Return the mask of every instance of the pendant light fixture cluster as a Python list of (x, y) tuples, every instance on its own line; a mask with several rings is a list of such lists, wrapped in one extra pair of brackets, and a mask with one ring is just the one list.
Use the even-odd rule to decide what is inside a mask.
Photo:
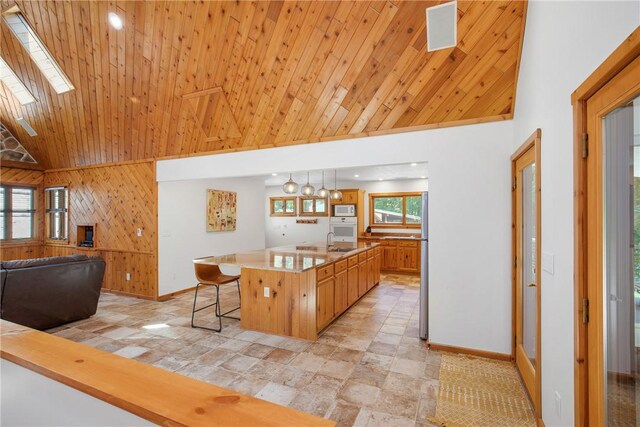
[[(329, 197), (333, 200), (342, 200), (342, 193), (337, 188), (337, 170), (334, 170), (334, 190), (325, 189), (324, 175), (324, 171), (322, 171), (322, 187), (317, 192), (317, 196), (321, 198), (325, 198)], [(283, 184), (283, 191), (287, 194), (293, 194), (297, 193), (299, 186), (293, 179), (291, 172), (290, 174), (289, 180)], [(301, 187), (301, 195), (308, 197), (313, 196), (315, 192), (315, 187), (310, 184), (310, 178), (309, 180), (310, 173), (307, 172), (307, 183)]]

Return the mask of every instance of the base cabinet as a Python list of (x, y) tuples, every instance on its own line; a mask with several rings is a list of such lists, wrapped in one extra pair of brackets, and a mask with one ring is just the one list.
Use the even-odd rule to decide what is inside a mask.
[(415, 273), (420, 273), (420, 268), (421, 254), (420, 241), (408, 241), (404, 239), (392, 240), (394, 239), (382, 239), (379, 241), (381, 245), (378, 250), (380, 254), (379, 269), (386, 272)]
[(321, 331), (378, 283), (380, 279), (381, 251), (377, 246), (346, 259), (339, 260), (334, 263), (323, 265), (316, 268), (317, 283), (316, 294), (316, 319), (317, 331)]
[(335, 279), (332, 277), (319, 282), (317, 286), (317, 312), (316, 321), (318, 330), (322, 329), (330, 323), (334, 315), (334, 293)]
[(349, 268), (347, 274), (348, 301), (348, 307), (355, 303), (358, 299), (359, 295), (358, 266), (357, 265)]
[(334, 315), (340, 314), (349, 307), (348, 298), (348, 273), (347, 269), (335, 274), (334, 304)]

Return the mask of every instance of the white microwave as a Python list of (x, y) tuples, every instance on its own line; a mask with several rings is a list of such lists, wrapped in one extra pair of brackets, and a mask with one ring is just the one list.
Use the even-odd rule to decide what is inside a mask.
[(333, 206), (333, 216), (338, 217), (355, 217), (356, 215), (356, 206), (353, 204), (338, 204)]

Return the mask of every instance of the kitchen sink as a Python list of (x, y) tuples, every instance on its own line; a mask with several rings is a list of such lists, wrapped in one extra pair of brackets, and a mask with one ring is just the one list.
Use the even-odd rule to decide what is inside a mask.
[(329, 252), (338, 252), (343, 253), (350, 252), (356, 249), (350, 248), (329, 248)]

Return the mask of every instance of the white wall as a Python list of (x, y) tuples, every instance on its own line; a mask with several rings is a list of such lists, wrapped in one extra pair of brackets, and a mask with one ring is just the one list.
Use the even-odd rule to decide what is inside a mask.
[[(213, 255), (220, 255), (237, 252), (264, 248), (265, 232), (263, 217), (264, 181), (258, 178), (238, 178), (234, 179), (203, 179), (168, 182), (159, 182), (158, 189), (159, 259), (159, 295), (164, 295), (195, 286), (196, 282), (192, 262), (194, 258)], [(207, 188), (237, 192), (237, 229), (231, 232), (206, 232), (206, 192)]]
[[(511, 342), (510, 221), (510, 157), (512, 150), (513, 129), (511, 121), (492, 123), (276, 148), (162, 161), (157, 162), (157, 178), (162, 192), (162, 181), (186, 179), (231, 177), (268, 174), (274, 171), (299, 170), (303, 167), (310, 170), (429, 161), (430, 223), (430, 337), (432, 342), (510, 354)], [(190, 256), (181, 261), (190, 267)], [(264, 194), (258, 200), (264, 210)], [(164, 257), (161, 244), (161, 269)], [(160, 205), (161, 216), (165, 207)]]
[(85, 427), (94, 426), (153, 426), (154, 424), (122, 409), (8, 361), (1, 359), (0, 363), (1, 381), (0, 395), (1, 407), (0, 425), (7, 426), (81, 426)]
[[(553, 273), (542, 270), (542, 358), (543, 420), (547, 426), (571, 426), (574, 420), (573, 405), (573, 217), (572, 110), (570, 95), (597, 67), (640, 23), (640, 3), (636, 1), (623, 2), (609, 1), (529, 1), (522, 59), (517, 91), (512, 151), (516, 148), (538, 127), (542, 129), (542, 251), (555, 257)], [(561, 396), (560, 412), (556, 410), (555, 391)]]
[[(300, 217), (318, 219), (318, 224), (296, 224), (296, 217), (272, 217), (270, 214), (269, 197), (285, 195), (281, 186), (266, 186), (265, 203), (266, 247), (271, 247), (300, 242), (324, 242), (329, 231), (329, 217)], [(369, 203), (369, 193), (401, 192), (417, 192), (426, 191), (428, 187), (426, 179), (412, 179), (410, 180), (368, 181), (346, 181), (340, 182), (340, 188), (349, 189), (356, 188), (365, 190), (365, 204), (363, 208), (365, 213), (364, 229), (369, 225), (368, 207)], [(417, 231), (413, 229), (377, 229), (373, 228), (372, 231), (407, 233), (411, 234)]]

